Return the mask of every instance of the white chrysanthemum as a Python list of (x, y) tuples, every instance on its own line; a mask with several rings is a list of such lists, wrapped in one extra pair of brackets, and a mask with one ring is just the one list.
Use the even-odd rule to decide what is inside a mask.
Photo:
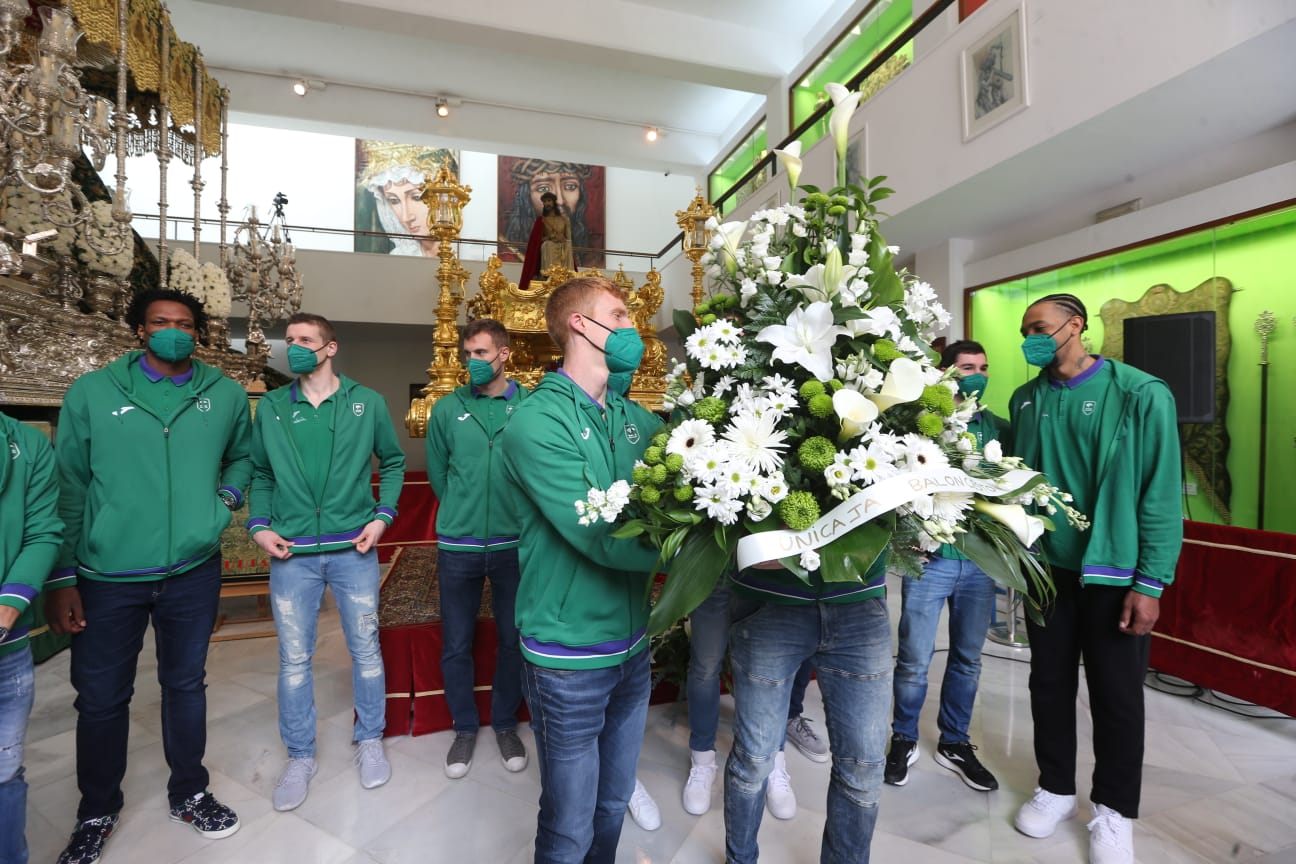
[(839, 452), (834, 456), (834, 462), (825, 469), (824, 474), (826, 480), (831, 488), (849, 486), (853, 473), (846, 454)]
[(729, 490), (721, 484), (707, 484), (695, 490), (694, 506), (696, 510), (705, 511), (708, 517), (726, 525), (734, 524), (743, 509), (743, 502), (736, 497), (729, 494)]
[(724, 476), (726, 469), (726, 462), (719, 448), (713, 446), (699, 449), (686, 459), (683, 473), (687, 479), (691, 479), (703, 483), (714, 483)]
[(732, 418), (722, 436), (729, 444), (729, 451), (732, 458), (743, 461), (762, 473), (771, 473), (782, 467), (781, 451), (786, 449), (786, 431), (776, 428), (777, 418), (769, 413), (759, 417), (749, 414), (741, 414)]
[(692, 419), (684, 421), (671, 432), (665, 451), (670, 454), (679, 454), (686, 459), (701, 448), (708, 447), (715, 443), (714, 429), (707, 421), (698, 419)]
[(965, 512), (973, 507), (975, 499), (971, 493), (957, 492), (936, 492), (933, 497), (933, 514), (934, 518), (944, 523), (955, 524), (961, 521)]
[(867, 485), (895, 476), (898, 471), (891, 456), (876, 440), (867, 445), (856, 448), (849, 453), (849, 461), (852, 471), (852, 479)]
[(712, 388), (710, 395), (714, 397), (723, 397), (734, 384), (734, 380), (732, 376), (724, 375), (718, 378)]
[(898, 466), (908, 471), (945, 468), (949, 465), (947, 457), (936, 443), (926, 436), (910, 433), (905, 436), (896, 460)]

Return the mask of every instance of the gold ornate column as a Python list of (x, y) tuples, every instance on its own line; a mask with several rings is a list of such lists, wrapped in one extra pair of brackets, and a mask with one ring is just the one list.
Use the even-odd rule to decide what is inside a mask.
[(462, 368), (459, 355), (458, 307), (464, 295), (463, 286), (468, 274), (456, 257), (453, 244), (462, 230), (462, 209), (470, 200), (471, 187), (460, 184), (447, 163), (443, 163), (433, 179), (424, 183), (421, 198), (428, 208), (431, 233), (438, 239), (440, 263), (437, 276), (440, 288), (435, 326), (433, 359), (428, 369), (429, 382), (412, 402), (406, 417), (406, 426), (411, 437), (420, 438), (425, 436), (431, 406), (439, 398), (458, 386)]
[(692, 293), (693, 307), (695, 308), (703, 301), (703, 268), (700, 262), (701, 257), (708, 251), (712, 232), (707, 223), (716, 216), (716, 210), (703, 197), (702, 187), (698, 185), (696, 196), (685, 211), (677, 211), (677, 224), (683, 232), (683, 252), (692, 263)]

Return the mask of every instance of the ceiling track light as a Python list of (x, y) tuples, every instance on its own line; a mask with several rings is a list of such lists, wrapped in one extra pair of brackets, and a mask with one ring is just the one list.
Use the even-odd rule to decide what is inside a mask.
[(438, 116), (443, 118), (448, 117), (450, 110), (447, 102), (443, 97), (438, 97), (435, 109)]
[(322, 91), (326, 89), (326, 84), (322, 81), (303, 78), (294, 79), (291, 85), (292, 92), (299, 97), (305, 97), (308, 93), (316, 91)]
[(651, 143), (656, 141), (665, 134), (659, 127), (652, 126), (647, 128), (644, 136), (646, 141)]

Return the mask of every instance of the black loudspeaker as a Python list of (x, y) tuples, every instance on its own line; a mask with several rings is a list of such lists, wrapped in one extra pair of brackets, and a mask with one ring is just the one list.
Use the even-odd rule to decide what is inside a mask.
[(1215, 311), (1208, 311), (1130, 318), (1124, 320), (1125, 362), (1165, 381), (1176, 399), (1179, 423), (1215, 423), (1216, 327)]

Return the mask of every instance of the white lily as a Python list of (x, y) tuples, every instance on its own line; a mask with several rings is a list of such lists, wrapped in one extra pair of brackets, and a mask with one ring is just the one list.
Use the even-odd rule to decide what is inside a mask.
[(841, 430), (838, 439), (840, 443), (844, 443), (863, 434), (879, 414), (878, 408), (872, 401), (856, 390), (844, 388), (834, 393), (832, 398), (834, 410), (841, 422)]
[(828, 83), (825, 88), (832, 99), (834, 106), (830, 119), (829, 126), (835, 145), (836, 155), (838, 185), (845, 186), (846, 174), (846, 155), (851, 119), (863, 94), (859, 91), (850, 91), (839, 83)]
[(897, 404), (912, 402), (921, 396), (925, 386), (922, 365), (906, 357), (893, 359), (879, 394), (865, 394), (877, 407), (880, 413)]
[[(825, 264), (817, 264), (807, 270), (804, 274), (787, 276), (783, 283), (786, 287), (798, 287), (803, 295), (809, 302), (830, 301), (839, 296), (841, 283), (853, 278), (857, 269), (841, 263), (840, 252), (835, 248), (829, 252), (829, 261)], [(834, 256), (836, 260), (836, 270), (834, 274)]]
[(801, 156), (802, 142), (798, 140), (791, 143), (784, 149), (777, 149), (773, 151), (787, 176), (791, 192), (795, 192), (803, 166)]
[(719, 226), (711, 244), (717, 249), (717, 256), (731, 277), (735, 274), (737, 267), (736, 255), (742, 238), (747, 228), (747, 222), (728, 222)]
[(772, 357), (785, 363), (801, 365), (813, 374), (821, 383), (830, 380), (833, 374), (832, 346), (838, 337), (847, 332), (845, 327), (834, 324), (832, 306), (830, 302), (814, 302), (805, 307), (799, 307), (790, 314), (785, 325), (772, 325), (764, 328), (756, 335), (759, 340), (775, 345)]
[(1037, 517), (1028, 514), (1022, 506), (1017, 504), (1000, 504), (977, 498), (974, 505), (975, 510), (988, 516), (1008, 527), (1014, 534), (1024, 547), (1030, 548), (1043, 533), (1045, 529), (1043, 521)]

